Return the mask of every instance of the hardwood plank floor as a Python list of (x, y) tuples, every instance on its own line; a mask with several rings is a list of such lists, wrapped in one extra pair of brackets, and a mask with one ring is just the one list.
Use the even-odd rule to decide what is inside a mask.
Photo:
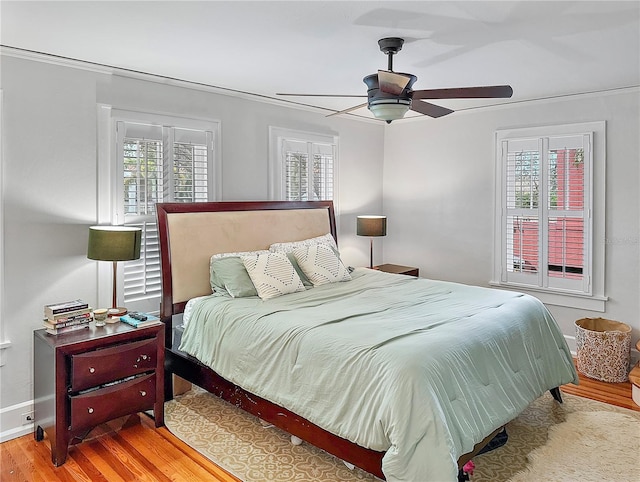
[(235, 478), (174, 436), (164, 427), (156, 429), (152, 420), (146, 414), (140, 414), (137, 423), (126, 423), (121, 419), (102, 425), (94, 430), (84, 442), (70, 447), (67, 461), (61, 467), (54, 467), (51, 461), (50, 445), (48, 439), (37, 443), (31, 434), (0, 444), (0, 482), (69, 482), (74, 481), (107, 482), (135, 481), (162, 482), (210, 481), (215, 482), (238, 482)]
[(634, 403), (631, 397), (632, 387), (630, 381), (619, 383), (607, 383), (592, 379), (585, 376), (578, 372), (579, 376), (579, 385), (568, 384), (561, 387), (562, 392), (580, 396), (586, 398), (604, 402), (609, 404), (637, 411), (640, 411), (640, 407)]
[[(91, 434), (89, 440), (70, 448), (67, 462), (60, 467), (53, 467), (48, 439), (37, 443), (31, 434), (0, 444), (0, 482), (47, 482), (96, 481), (100, 482), (139, 481), (164, 481), (185, 482), (189, 481), (234, 482), (239, 481), (175, 437), (164, 427), (157, 429), (146, 415), (141, 414), (139, 423), (125, 424), (123, 419), (102, 425)], [(631, 400), (631, 383), (603, 383), (580, 375), (580, 386), (566, 385), (561, 388), (562, 392), (572, 394), (639, 411), (640, 407)]]

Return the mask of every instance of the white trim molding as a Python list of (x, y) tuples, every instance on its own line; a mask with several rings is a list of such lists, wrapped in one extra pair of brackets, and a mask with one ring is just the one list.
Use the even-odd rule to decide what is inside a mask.
[(4, 322), (4, 269), (5, 265), (4, 258), (4, 233), (3, 229), (4, 223), (4, 185), (3, 168), (4, 164), (3, 149), (3, 139), (4, 135), (3, 122), (3, 92), (0, 88), (0, 367), (4, 365), (4, 350), (12, 344), (5, 339)]
[(0, 443), (28, 434), (33, 433), (34, 429), (34, 425), (33, 421), (23, 424), (23, 415), (30, 413), (33, 419), (34, 404), (33, 399), (4, 408), (0, 409)]
[[(509, 128), (495, 131), (495, 144), (496, 172), (494, 230), (493, 276), (489, 284), (495, 287), (526, 292), (540, 299), (543, 303), (605, 313), (607, 298), (605, 291), (605, 240), (606, 138), (606, 121), (595, 121), (573, 124)], [(546, 203), (541, 203), (532, 209), (518, 209), (522, 206), (507, 205), (508, 180), (506, 173), (508, 152), (512, 149), (516, 153), (522, 151), (540, 152), (540, 175), (541, 195), (544, 200), (549, 193), (545, 188), (549, 172), (545, 154), (552, 150), (551, 142), (573, 143), (584, 148), (584, 206), (573, 208), (572, 217), (584, 220), (584, 235), (582, 239), (584, 266), (584, 275), (579, 279), (551, 277), (545, 270), (548, 260), (543, 263), (543, 270), (510, 269), (508, 233), (514, 230), (507, 225), (508, 216), (526, 216), (530, 210), (541, 225), (545, 227), (549, 214)], [(541, 229), (536, 247), (539, 259), (546, 260), (549, 243), (545, 229)]]

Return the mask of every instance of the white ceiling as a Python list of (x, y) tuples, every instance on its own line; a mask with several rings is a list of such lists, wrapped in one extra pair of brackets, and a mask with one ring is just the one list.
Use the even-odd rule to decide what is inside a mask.
[[(418, 76), (414, 89), (510, 84), (515, 92), (511, 99), (446, 100), (433, 103), (456, 109), (636, 86), (640, 85), (640, 1), (565, 2), (561, 1), (415, 1), (411, 2), (393, 1), (278, 1), (74, 1), (0, 1), (1, 45), (138, 71), (337, 110), (365, 102), (360, 98), (278, 97), (275, 93), (367, 94), (362, 77), (387, 67), (387, 58), (379, 49), (377, 40), (384, 37), (404, 37), (404, 48), (394, 59), (394, 70)], [(368, 109), (363, 108), (349, 114), (369, 117)]]

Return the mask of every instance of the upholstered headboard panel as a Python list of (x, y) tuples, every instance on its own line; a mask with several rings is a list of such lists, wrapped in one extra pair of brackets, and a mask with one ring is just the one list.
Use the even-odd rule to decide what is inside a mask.
[(212, 293), (209, 282), (209, 262), (212, 254), (267, 249), (272, 243), (301, 240), (330, 233), (336, 238), (333, 204), (329, 201), (310, 202), (182, 203), (161, 203), (157, 205), (163, 279), (163, 304), (161, 314), (168, 317), (170, 306), (172, 315), (176, 312), (175, 307), (194, 297)]

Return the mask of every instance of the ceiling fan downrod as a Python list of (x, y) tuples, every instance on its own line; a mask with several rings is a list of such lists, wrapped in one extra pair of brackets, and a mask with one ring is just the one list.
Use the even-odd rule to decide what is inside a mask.
[(390, 38), (384, 38), (379, 40), (378, 43), (381, 51), (388, 56), (388, 71), (393, 72), (393, 55), (394, 55), (401, 50), (405, 39), (400, 38), (392, 37)]

